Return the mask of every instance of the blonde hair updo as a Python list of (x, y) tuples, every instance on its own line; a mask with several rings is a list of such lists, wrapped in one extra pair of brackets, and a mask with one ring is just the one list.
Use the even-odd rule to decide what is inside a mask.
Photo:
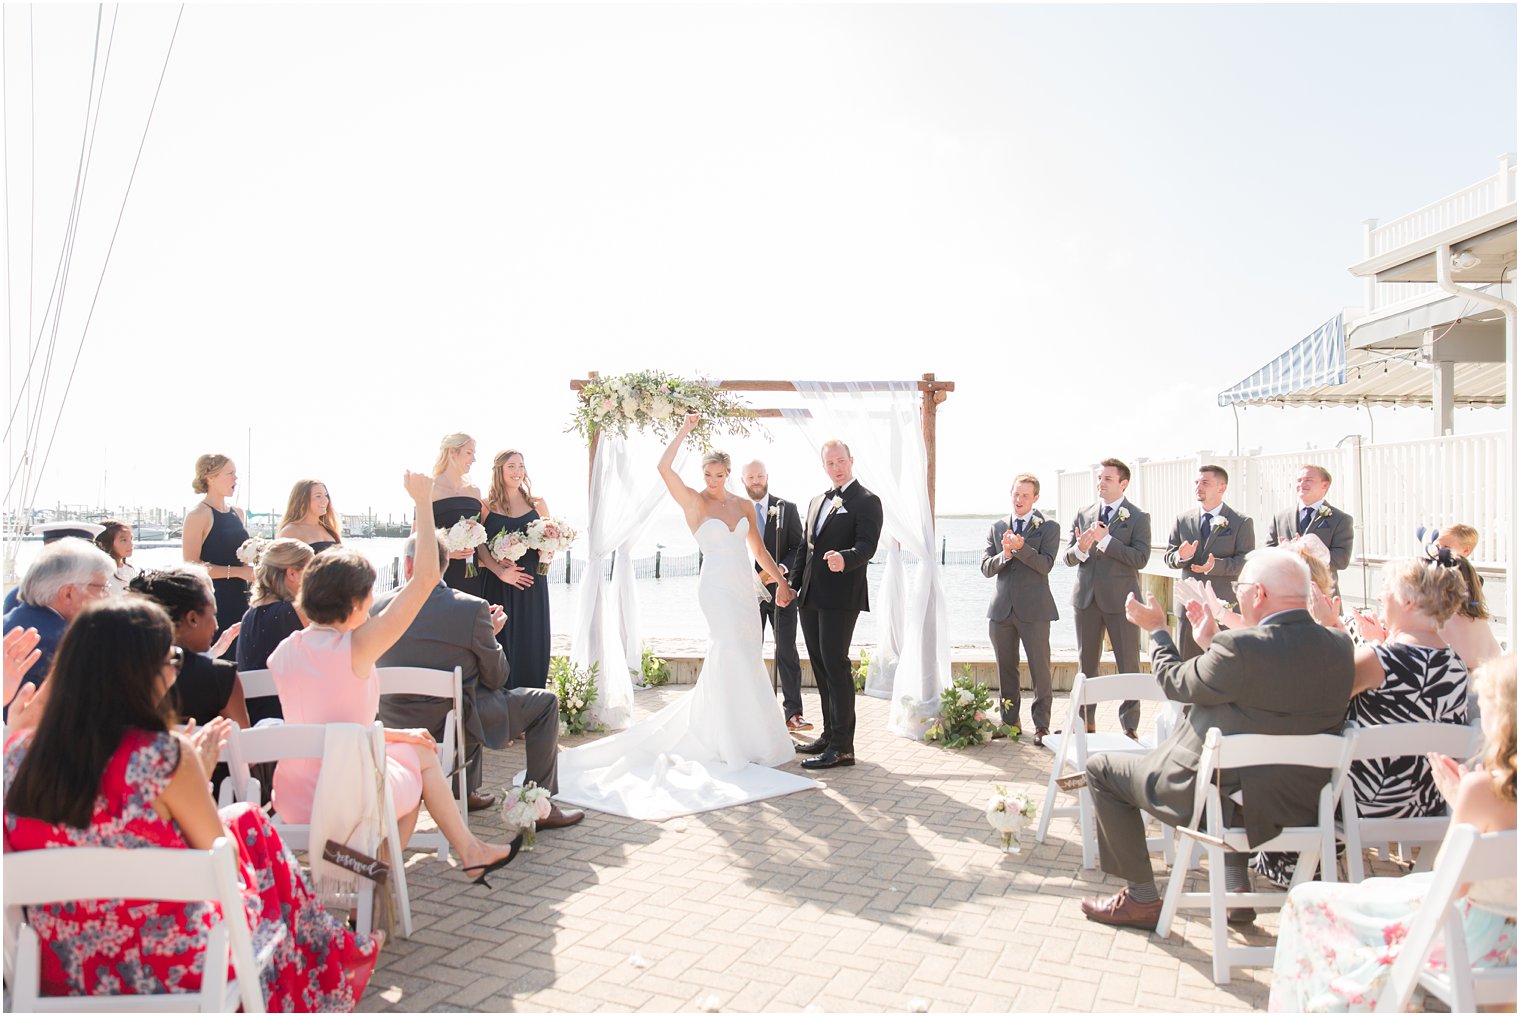
[(208, 478), (221, 469), (230, 461), (230, 457), (226, 455), (217, 453), (208, 453), (200, 456), (196, 459), (194, 470), (195, 474), (192, 483), (192, 489), (195, 493), (204, 495), (209, 492)]

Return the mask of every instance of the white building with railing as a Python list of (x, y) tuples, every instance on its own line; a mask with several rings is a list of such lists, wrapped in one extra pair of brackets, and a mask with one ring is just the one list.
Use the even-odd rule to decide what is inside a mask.
[[(1429, 406), (1434, 436), (1425, 440), (1378, 444), (1350, 436), (1332, 447), (1269, 454), (1199, 455), (1162, 461), (1126, 459), (1134, 472), (1127, 496), (1151, 514), (1155, 552), (1149, 572), (1166, 575), (1159, 557), (1174, 518), (1194, 505), (1192, 485), (1198, 466), (1213, 461), (1231, 472), (1227, 502), (1255, 520), (1260, 543), (1273, 515), (1293, 503), (1293, 477), (1304, 463), (1323, 465), (1335, 478), (1328, 499), (1354, 516), (1356, 537), (1352, 567), (1341, 574), (1341, 589), (1352, 601), (1368, 602), (1377, 595), (1382, 563), (1417, 551), (1417, 529), (1463, 521), (1482, 534), (1474, 560), (1485, 577), (1489, 604), (1507, 630), (1513, 616), (1516, 491), (1514, 285), (1516, 258), (1516, 170), (1514, 154), (1500, 157), (1498, 172), (1446, 198), (1381, 225), (1375, 219), (1364, 222), (1364, 258), (1349, 270), (1364, 280), (1364, 308), (1347, 308), (1218, 397), (1219, 406)], [(1095, 467), (1061, 472), (1058, 480), (1060, 509), (1067, 514), (1094, 500)], [(1502, 407), (1494, 433), (1453, 434), (1453, 407)]]

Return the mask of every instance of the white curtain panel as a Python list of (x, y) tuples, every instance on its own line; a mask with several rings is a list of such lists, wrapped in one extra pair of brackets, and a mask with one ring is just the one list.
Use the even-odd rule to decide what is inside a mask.
[(856, 478), (881, 498), (884, 510), (884, 540), (894, 541), (919, 562), (910, 587), (898, 548), (886, 543), (887, 561), (873, 612), (885, 614), (879, 626), (879, 645), (868, 676), (867, 691), (892, 701), (889, 729), (901, 735), (921, 739), (925, 728), (939, 714), (939, 696), (949, 680), (950, 654), (947, 608), (927, 487), (927, 459), (919, 413), (921, 398), (916, 382), (794, 382), (811, 417), (793, 411), (782, 415), (797, 424), (815, 449), (829, 438), (841, 438), (852, 450)]
[[(646, 530), (665, 489), (651, 458), (635, 463), (625, 437), (603, 433), (596, 449), (588, 500), (589, 518), (584, 541), (587, 560), (582, 582), (571, 659), (582, 668), (597, 664), (597, 696), (590, 713), (594, 722), (613, 730), (625, 729), (631, 722), (633, 698), (632, 672), (641, 667), (642, 644), (632, 557), (633, 547)], [(616, 561), (611, 579), (605, 575), (607, 560), (616, 551)]]

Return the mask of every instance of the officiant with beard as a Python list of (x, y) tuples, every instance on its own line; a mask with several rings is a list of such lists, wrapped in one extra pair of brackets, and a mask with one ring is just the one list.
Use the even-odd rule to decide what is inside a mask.
[[(740, 478), (753, 507), (756, 530), (762, 533), (764, 545), (786, 575), (793, 576), (799, 572), (804, 547), (802, 521), (797, 505), (769, 493), (767, 469), (764, 463), (756, 459), (745, 466)], [(798, 622), (798, 608), (795, 600), (782, 609), (774, 605), (776, 587), (773, 582), (765, 586), (771, 598), (760, 602), (762, 638), (766, 621), (770, 622), (775, 635), (775, 666), (781, 690), (788, 731), (806, 731), (814, 728), (804, 717), (801, 694), (801, 667), (796, 642)]]

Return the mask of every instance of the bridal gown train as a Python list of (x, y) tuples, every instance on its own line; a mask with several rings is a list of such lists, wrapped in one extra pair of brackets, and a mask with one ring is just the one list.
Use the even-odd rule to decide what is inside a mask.
[(696, 685), (665, 708), (628, 729), (559, 754), (559, 801), (628, 817), (656, 820), (717, 809), (822, 786), (815, 780), (772, 769), (797, 757), (762, 659), (762, 632), (757, 606), (753, 566), (747, 550), (748, 517), (732, 531), (720, 519), (706, 518), (694, 533), (704, 556), (698, 587), (699, 603), (710, 629), (710, 647)]

